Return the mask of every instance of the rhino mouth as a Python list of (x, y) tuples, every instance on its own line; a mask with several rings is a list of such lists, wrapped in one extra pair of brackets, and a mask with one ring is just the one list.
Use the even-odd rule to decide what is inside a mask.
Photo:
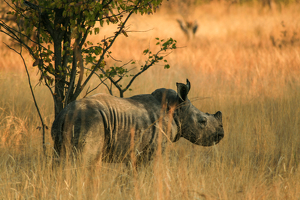
[(214, 138), (215, 144), (219, 143), (223, 138), (224, 137), (224, 133), (217, 133), (215, 137)]
[(217, 144), (223, 139), (224, 135), (224, 133), (222, 132), (218, 132), (220, 133), (216, 133), (212, 135), (209, 137), (203, 138), (199, 138), (196, 142), (196, 144), (203, 146), (211, 146)]

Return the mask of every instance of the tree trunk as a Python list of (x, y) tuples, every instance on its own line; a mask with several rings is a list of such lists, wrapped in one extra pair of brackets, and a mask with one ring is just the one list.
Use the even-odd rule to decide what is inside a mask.
[(55, 88), (54, 93), (55, 91), (54, 99), (54, 103), (55, 119), (64, 107), (64, 105), (63, 101), (65, 97), (64, 89), (65, 83), (65, 76), (66, 78), (65, 72), (63, 69), (62, 63), (61, 50), (61, 43), (62, 41), (60, 37), (59, 39), (59, 34), (55, 35), (57, 36), (54, 40), (54, 46), (55, 66)]

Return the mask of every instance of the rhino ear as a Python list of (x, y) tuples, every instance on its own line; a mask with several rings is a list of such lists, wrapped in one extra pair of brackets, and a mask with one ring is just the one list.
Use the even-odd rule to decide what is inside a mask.
[(182, 83), (176, 83), (177, 88), (177, 92), (179, 97), (182, 101), (185, 101), (187, 98), (187, 96), (191, 87), (189, 80), (187, 78), (187, 83), (186, 85)]
[(222, 122), (222, 113), (219, 111), (215, 113), (214, 116), (215, 118)]

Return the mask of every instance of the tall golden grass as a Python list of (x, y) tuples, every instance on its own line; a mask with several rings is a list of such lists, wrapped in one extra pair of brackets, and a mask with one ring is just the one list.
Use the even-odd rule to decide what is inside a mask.
[[(163, 159), (159, 157), (147, 167), (135, 171), (118, 164), (104, 164), (94, 166), (95, 172), (92, 180), (88, 182), (89, 170), (79, 166), (67, 166), (53, 170), (51, 157), (53, 144), (48, 128), (46, 140), (47, 152), (45, 157), (42, 152), (40, 124), (31, 96), (21, 60), (1, 43), (8, 40), (1, 34), (0, 86), (0, 199), (222, 199), (299, 199), (300, 195), (300, 92), (300, 42), (294, 32), (299, 33), (300, 5), (294, 4), (271, 10), (259, 7), (259, 5), (228, 6), (223, 4), (213, 3), (197, 7), (190, 18), (197, 19), (200, 26), (195, 38), (187, 42), (176, 21), (182, 15), (163, 7), (153, 16), (135, 16), (130, 22), (132, 31), (150, 30), (145, 32), (131, 32), (128, 38), (119, 38), (112, 52), (115, 58), (124, 61), (134, 59), (139, 65), (143, 59), (142, 51), (148, 47), (153, 48), (155, 37), (171, 37), (177, 40), (179, 48), (167, 57), (171, 66), (170, 70), (164, 70), (162, 65), (157, 65), (138, 78), (133, 85), (133, 91), (127, 92), (127, 96), (143, 93), (150, 93), (156, 89), (163, 87), (175, 89), (175, 82), (184, 82), (187, 77), (191, 83), (190, 98), (194, 105), (202, 111), (213, 113), (220, 109), (223, 114), (225, 137), (218, 145), (211, 147), (201, 147), (192, 144), (183, 139), (176, 143), (169, 145)], [(49, 127), (54, 119), (52, 99), (44, 86), (36, 86), (35, 91), (42, 114)], [(35, 85), (39, 82), (36, 69), (31, 67), (30, 72)], [(112, 28), (106, 27), (99, 33), (108, 34)], [(101, 40), (104, 35), (90, 37), (95, 41)], [(97, 85), (96, 79), (90, 83), (91, 87)], [(94, 92), (106, 92), (104, 87)], [(28, 66), (33, 61), (27, 56)], [(108, 64), (114, 64), (114, 60), (108, 60)]]

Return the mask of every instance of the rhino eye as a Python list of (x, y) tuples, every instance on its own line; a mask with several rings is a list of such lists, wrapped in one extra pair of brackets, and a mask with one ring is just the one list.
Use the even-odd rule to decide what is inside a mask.
[(199, 122), (204, 128), (206, 126), (207, 122), (207, 118), (206, 117), (202, 117), (199, 121)]

